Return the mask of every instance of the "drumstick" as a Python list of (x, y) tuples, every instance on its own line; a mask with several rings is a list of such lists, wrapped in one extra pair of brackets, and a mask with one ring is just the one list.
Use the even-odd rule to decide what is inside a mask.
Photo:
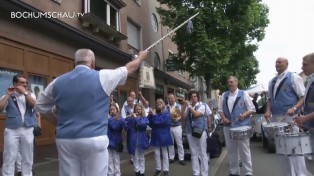
[(238, 116), (235, 120), (235, 121), (234, 120), (231, 124), (231, 127), (237, 120), (238, 122), (239, 118)]
[(272, 122), (267, 118), (265, 119), (269, 122), (268, 123), (272, 125)]
[(280, 122), (282, 122), (286, 119), (287, 115), (287, 114), (282, 115), (284, 116), (281, 120)]
[(199, 12), (197, 13), (182, 23), (174, 29), (168, 33), (160, 39), (154, 43), (146, 49), (144, 50), (147, 51), (158, 44), (160, 42), (166, 38), (166, 37), (170, 35), (174, 32), (176, 31), (189, 21), (191, 20), (199, 14)]

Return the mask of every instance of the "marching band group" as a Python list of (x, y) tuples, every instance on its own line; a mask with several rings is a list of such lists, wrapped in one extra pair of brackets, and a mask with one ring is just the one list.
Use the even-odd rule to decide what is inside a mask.
[[(174, 163), (174, 143), (177, 144), (179, 164), (185, 165), (182, 138), (182, 123), (185, 123), (185, 129), (191, 153), (192, 176), (209, 176), (209, 170), (207, 148), (207, 140), (209, 129), (211, 125), (209, 118), (212, 113), (208, 105), (202, 102), (197, 91), (189, 91), (188, 100), (179, 104), (172, 93), (168, 95), (168, 105), (161, 99), (156, 99), (155, 108), (151, 108), (143, 96), (139, 93), (140, 101), (135, 98), (135, 92), (131, 92), (125, 104), (120, 107), (113, 99), (111, 92), (119, 85), (123, 85), (129, 75), (135, 72), (141, 63), (147, 56), (147, 51), (141, 51), (138, 57), (124, 66), (113, 70), (105, 70), (95, 71), (95, 55), (90, 49), (80, 49), (75, 54), (75, 69), (53, 80), (36, 100), (35, 95), (27, 91), (27, 79), (20, 74), (13, 77), (13, 87), (8, 88), (6, 94), (0, 99), (0, 110), (6, 110), (6, 124), (4, 134), (4, 143), (2, 176), (14, 176), (18, 150), (22, 158), (22, 176), (32, 176), (33, 154), (33, 129), (35, 121), (36, 111), (45, 114), (48, 120), (56, 124), (56, 142), (59, 158), (59, 176), (117, 176), (121, 175), (119, 152), (123, 152), (123, 129), (126, 133), (126, 147), (133, 163), (134, 171), (136, 176), (142, 176), (145, 172), (145, 150), (152, 146), (155, 154), (155, 163), (156, 171), (154, 176), (169, 176), (169, 163)], [(299, 134), (300, 129), (307, 128), (310, 134), (310, 142), (313, 149), (314, 123), (314, 93), (312, 88), (314, 83), (314, 53), (304, 56), (302, 69), (308, 77), (307, 86), (303, 84), (302, 79), (297, 74), (287, 71), (288, 63), (287, 58), (277, 58), (276, 63), (276, 70), (279, 74), (269, 82), (268, 100), (265, 117), (270, 123), (283, 120), (281, 115), (289, 116), (285, 121), (294, 127), (294, 133)], [(227, 81), (229, 90), (223, 93), (219, 106), (218, 111), (224, 124), (224, 133), (229, 160), (229, 168), (230, 176), (240, 175), (239, 163), (242, 163), (244, 175), (253, 175), (253, 170), (250, 151), (251, 115), (255, 112), (255, 108), (249, 96), (245, 91), (238, 89), (238, 79), (234, 76), (230, 76)], [(278, 156), (284, 176), (306, 176), (306, 163), (303, 154), (286, 156), (282, 155)], [(301, 108), (304, 114), (297, 116)], [(152, 130), (149, 135), (147, 129)]]

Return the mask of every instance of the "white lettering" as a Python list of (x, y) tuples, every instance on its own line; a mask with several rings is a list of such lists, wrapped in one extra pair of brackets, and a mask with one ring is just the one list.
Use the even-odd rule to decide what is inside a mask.
[(72, 18), (83, 17), (84, 15), (84, 13), (68, 12), (12, 12), (10, 14), (12, 19), (13, 18), (47, 18)]

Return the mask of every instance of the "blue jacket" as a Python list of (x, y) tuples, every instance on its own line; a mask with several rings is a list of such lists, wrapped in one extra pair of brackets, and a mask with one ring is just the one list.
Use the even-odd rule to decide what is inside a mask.
[(152, 128), (151, 135), (151, 145), (157, 147), (161, 147), (173, 145), (173, 142), (171, 137), (170, 128), (171, 120), (170, 115), (168, 110), (163, 111), (163, 112), (153, 115), (152, 114), (148, 115), (149, 122), (149, 126)]
[[(192, 132), (192, 126), (193, 128), (202, 129), (204, 131), (208, 129), (208, 125), (207, 120), (208, 120), (206, 114), (207, 114), (206, 110), (206, 106), (205, 108), (205, 111), (203, 115), (203, 116), (197, 118), (193, 118), (192, 115), (189, 110), (187, 110), (186, 117), (186, 132), (187, 134), (191, 134)], [(195, 107), (196, 112), (201, 106), (205, 106), (206, 105), (201, 102), (199, 102)]]
[(298, 102), (299, 98), (293, 89), (291, 79), (292, 72), (287, 72), (285, 76), (284, 80), (282, 80), (282, 85), (279, 90), (278, 89), (276, 95), (273, 95), (274, 89), (274, 85), (275, 85), (278, 78), (276, 77), (272, 79), (268, 89), (269, 91), (269, 96), (271, 108), (272, 115), (278, 116), (282, 116), (286, 113), (288, 109), (292, 107)]
[[(22, 126), (22, 117), (20, 112), (16, 105), (17, 101), (16, 95), (15, 93), (8, 99), (8, 103), (6, 107), (6, 128), (15, 129), (16, 129)], [(32, 127), (35, 125), (34, 120), (36, 117), (34, 109), (27, 103), (26, 104), (26, 110), (24, 116), (24, 122), (26, 127)]]
[(109, 118), (108, 125), (108, 132), (109, 144), (108, 148), (111, 149), (116, 149), (117, 144), (122, 143), (122, 132), (124, 125), (124, 121), (122, 117), (121, 116), (117, 119), (116, 120), (113, 116)]
[(129, 154), (134, 155), (135, 155), (135, 149), (137, 148), (141, 151), (145, 150), (146, 149), (150, 147), (148, 139), (146, 132), (146, 129), (149, 122), (147, 118), (148, 117), (138, 117), (134, 118), (133, 116), (131, 117), (129, 117), (125, 118), (125, 128), (127, 132), (127, 147)]
[(251, 120), (250, 118), (246, 118), (243, 120), (236, 120), (239, 115), (247, 110), (244, 97), (244, 91), (239, 89), (238, 94), (231, 112), (229, 112), (228, 104), (228, 100), (230, 93), (230, 91), (225, 92), (224, 96), (223, 107), (222, 107), (224, 114), (227, 118), (233, 122), (234, 122), (231, 127), (250, 126), (251, 124)]

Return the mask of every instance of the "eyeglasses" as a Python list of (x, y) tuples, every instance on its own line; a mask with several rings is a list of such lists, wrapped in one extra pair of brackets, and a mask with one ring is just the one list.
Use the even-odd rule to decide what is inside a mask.
[(16, 83), (27, 84), (28, 84), (27, 80), (26, 82), (20, 81)]

